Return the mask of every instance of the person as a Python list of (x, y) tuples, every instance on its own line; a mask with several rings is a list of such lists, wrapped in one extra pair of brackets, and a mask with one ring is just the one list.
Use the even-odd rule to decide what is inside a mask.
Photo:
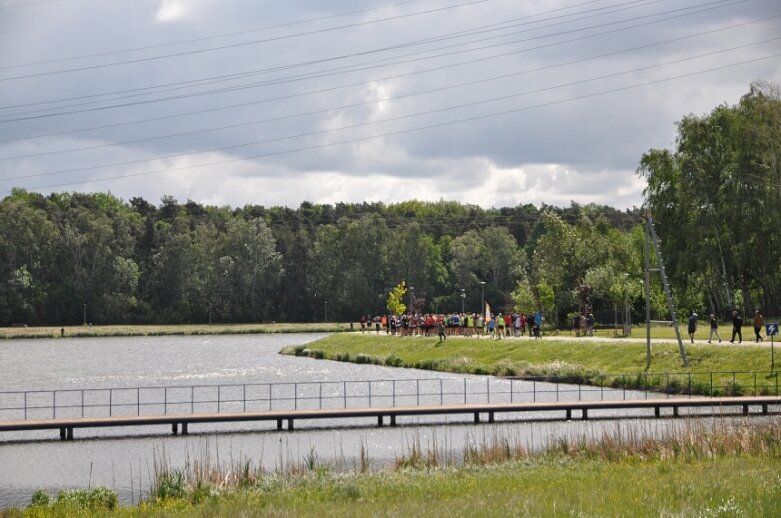
[(587, 319), (587, 324), (588, 336), (592, 336), (594, 335), (595, 323), (595, 318), (593, 315), (593, 313), (589, 313)]
[(763, 337), (761, 335), (761, 331), (764, 324), (764, 320), (763, 316), (759, 310), (755, 310), (755, 313), (753, 321), (754, 329), (756, 337), (756, 342), (759, 343), (763, 341)]
[(541, 312), (538, 310), (534, 316), (534, 321), (533, 334), (536, 339), (541, 339), (541, 330), (543, 319)]
[(443, 320), (438, 318), (437, 322), (437, 326), (439, 341), (441, 342), (446, 340), (445, 326)]
[(712, 312), (709, 316), (710, 330), (709, 336), (708, 343), (711, 343), (712, 338), (714, 334), (715, 334), (719, 341), (720, 344), (722, 340), (719, 334), (718, 329), (718, 320)]
[(361, 333), (364, 334), (366, 330), (366, 316), (362, 315), (360, 321), (361, 329)]
[(732, 337), (729, 343), (734, 343), (735, 338), (737, 334), (739, 339), (738, 343), (742, 343), (742, 329), (743, 318), (737, 309), (733, 310), (732, 319), (733, 324)]
[(690, 337), (691, 343), (694, 343), (694, 335), (696, 331), (697, 327), (697, 318), (698, 316), (696, 312), (693, 312), (689, 318), (688, 323), (688, 332)]
[(496, 328), (495, 329), (495, 338), (500, 340), (503, 336), (505, 331), (505, 321), (503, 316), (500, 312), (495, 319)]
[(580, 336), (580, 314), (578, 311), (573, 318), (573, 329), (575, 332), (575, 336), (578, 337)]

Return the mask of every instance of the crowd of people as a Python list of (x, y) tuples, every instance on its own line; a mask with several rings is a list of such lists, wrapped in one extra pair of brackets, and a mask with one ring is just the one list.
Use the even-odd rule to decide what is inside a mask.
[(431, 313), (423, 314), (419, 313), (398, 315), (365, 315), (360, 318), (361, 333), (372, 332), (403, 336), (438, 336), (442, 342), (449, 336), (480, 337), (488, 337), (496, 339), (525, 336), (541, 338), (541, 331), (544, 318), (539, 311), (533, 314), (517, 313), (493, 314), (487, 310), (485, 315), (477, 313), (461, 313), (457, 312), (438, 314)]

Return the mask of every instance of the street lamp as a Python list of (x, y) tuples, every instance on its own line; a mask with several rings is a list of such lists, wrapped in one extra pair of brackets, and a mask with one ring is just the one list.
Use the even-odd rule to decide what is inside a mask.
[(482, 313), (485, 311), (484, 292), (484, 287), (486, 283), (485, 281), (480, 281), (481, 289), (481, 304), (480, 313)]
[(629, 336), (631, 332), (631, 329), (629, 320), (630, 316), (629, 303), (629, 298), (627, 282), (630, 273), (623, 273), (624, 281), (624, 301), (625, 305), (624, 312), (624, 336)]
[(462, 299), (462, 309), (461, 313), (463, 314), (464, 312), (464, 304), (466, 295), (465, 293), (465, 289), (463, 288), (461, 288), (461, 292), (460, 296)]

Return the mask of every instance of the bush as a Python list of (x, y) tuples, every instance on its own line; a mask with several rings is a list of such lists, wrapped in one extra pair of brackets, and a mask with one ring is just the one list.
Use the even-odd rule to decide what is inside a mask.
[(31, 506), (38, 507), (47, 507), (50, 503), (50, 498), (49, 494), (44, 491), (45, 490), (38, 488), (33, 494), (31, 500)]
[(384, 362), (383, 362), (385, 366), (396, 367), (400, 367), (404, 365), (403, 361), (396, 353), (391, 353), (385, 357)]
[(158, 475), (150, 494), (155, 499), (163, 500), (170, 499), (180, 499), (185, 497), (186, 491), (186, 487), (184, 475), (180, 470), (166, 470)]
[(118, 497), (116, 492), (105, 487), (97, 487), (90, 490), (62, 490), (58, 493), (57, 500), (57, 504), (72, 505), (84, 509), (97, 510), (101, 509), (112, 510), (116, 508), (118, 504)]

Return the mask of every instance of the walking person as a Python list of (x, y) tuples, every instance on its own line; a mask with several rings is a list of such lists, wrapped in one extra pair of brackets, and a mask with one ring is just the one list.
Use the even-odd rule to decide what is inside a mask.
[(593, 313), (589, 313), (587, 319), (587, 332), (590, 337), (594, 335), (595, 325), (595, 318), (593, 315)]
[(735, 338), (737, 334), (739, 339), (738, 343), (742, 343), (742, 330), (743, 318), (737, 309), (733, 311), (732, 320), (733, 324), (732, 337), (729, 343), (734, 343)]
[(710, 330), (708, 342), (710, 344), (712, 340), (713, 335), (715, 334), (719, 341), (720, 344), (722, 340), (719, 334), (718, 329), (718, 320), (712, 312), (709, 316)]
[(764, 325), (764, 320), (763, 316), (759, 310), (755, 310), (753, 322), (754, 329), (756, 337), (756, 342), (759, 343), (763, 341), (763, 337), (761, 335), (761, 331)]
[(697, 318), (698, 316), (696, 312), (693, 312), (689, 318), (688, 323), (688, 332), (690, 337), (691, 343), (694, 343), (694, 335), (696, 331), (697, 327)]

